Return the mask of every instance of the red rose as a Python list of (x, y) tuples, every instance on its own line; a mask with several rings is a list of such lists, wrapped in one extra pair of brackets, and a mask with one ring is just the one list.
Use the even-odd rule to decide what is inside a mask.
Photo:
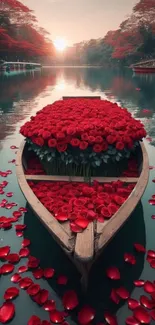
[(67, 144), (59, 143), (57, 145), (57, 150), (60, 152), (65, 152), (67, 149)]
[(112, 144), (116, 142), (116, 138), (114, 136), (110, 135), (109, 136), (108, 135), (106, 139), (109, 144)]
[(123, 150), (125, 147), (123, 142), (117, 142), (116, 145), (116, 149), (119, 150)]
[(52, 134), (48, 131), (44, 131), (42, 134), (43, 139), (48, 139), (51, 135)]
[(95, 143), (100, 144), (104, 141), (103, 140), (102, 136), (96, 136), (95, 139)]
[(51, 148), (52, 148), (56, 147), (57, 143), (57, 141), (53, 138), (54, 139), (50, 139), (48, 142), (48, 146)]
[(95, 144), (93, 147), (93, 151), (97, 153), (98, 153), (102, 152), (102, 145), (98, 144)]
[(76, 138), (73, 138), (70, 142), (70, 144), (74, 147), (78, 147), (80, 144), (80, 140)]
[(102, 144), (102, 151), (104, 151), (108, 150), (108, 145), (106, 141)]
[(35, 143), (40, 146), (43, 146), (44, 145), (44, 141), (43, 138), (39, 137), (37, 138), (35, 138)]
[(89, 144), (85, 141), (81, 141), (80, 144), (80, 146), (79, 146), (81, 150), (83, 150), (87, 149), (88, 145)]

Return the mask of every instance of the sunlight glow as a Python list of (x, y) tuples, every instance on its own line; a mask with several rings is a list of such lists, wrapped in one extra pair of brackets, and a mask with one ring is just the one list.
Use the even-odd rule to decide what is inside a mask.
[(57, 85), (54, 87), (58, 90), (62, 90), (61, 91), (65, 89), (66, 88), (66, 84), (64, 79), (60, 79), (59, 81), (58, 79)]
[(58, 38), (53, 41), (55, 42), (53, 42), (56, 49), (58, 51), (62, 52), (66, 49), (67, 45), (67, 41), (65, 39), (61, 38)]

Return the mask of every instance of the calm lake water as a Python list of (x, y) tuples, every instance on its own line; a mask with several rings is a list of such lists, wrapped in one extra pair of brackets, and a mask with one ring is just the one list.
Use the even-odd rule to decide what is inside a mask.
[[(99, 95), (114, 102), (118, 102), (121, 106), (126, 107), (137, 118), (141, 118), (146, 127), (149, 137), (155, 138), (155, 75), (144, 75), (136, 76), (129, 70), (120, 71), (116, 70), (110, 71), (98, 68), (45, 68), (41, 71), (13, 72), (0, 75), (0, 170), (12, 169), (14, 173), (6, 178), (9, 182), (6, 192), (13, 191), (14, 195), (9, 201), (17, 202), (21, 206), (26, 206), (26, 202), (18, 186), (15, 174), (15, 165), (7, 162), (15, 158), (15, 150), (10, 149), (11, 145), (19, 145), (22, 139), (19, 133), (20, 126), (40, 109), (65, 95), (70, 96), (87, 95)], [(66, 289), (76, 289), (79, 295), (80, 305), (89, 304), (96, 308), (95, 324), (104, 321), (103, 314), (106, 309), (117, 315), (119, 324), (123, 325), (127, 316), (132, 314), (128, 309), (127, 303), (123, 302), (117, 306), (110, 302), (109, 297), (112, 287), (117, 286), (106, 279), (105, 272), (106, 268), (111, 265), (119, 266), (121, 273), (120, 285), (124, 285), (129, 291), (133, 298), (137, 298), (144, 293), (142, 289), (134, 287), (133, 281), (139, 279), (154, 280), (155, 269), (151, 269), (143, 254), (136, 255), (137, 262), (135, 266), (124, 264), (123, 257), (124, 252), (134, 252), (132, 245), (136, 242), (144, 244), (147, 249), (155, 249), (155, 220), (151, 219), (151, 215), (155, 213), (155, 207), (149, 205), (148, 200), (155, 192), (155, 185), (152, 181), (155, 176), (155, 170), (150, 170), (150, 181), (140, 204), (127, 223), (104, 251), (102, 256), (94, 266), (90, 275), (90, 283), (87, 296), (83, 296), (80, 291), (79, 276), (75, 268), (56, 244), (31, 211), (25, 214), (22, 221), (28, 226), (23, 235), (31, 240), (31, 255), (38, 257), (40, 261), (41, 267), (53, 267), (56, 273), (55, 277), (48, 281), (42, 280), (35, 280), (41, 287), (49, 290), (51, 298), (55, 300), (58, 309), (62, 310), (61, 298)], [(20, 294), (14, 302), (16, 307), (16, 314), (10, 325), (26, 325), (31, 315), (37, 315), (42, 319), (48, 319), (48, 313), (31, 300), (25, 290), (20, 290)], [(0, 229), (0, 246), (10, 245), (13, 253), (20, 251), (22, 238), (16, 237), (14, 227), (10, 230), (4, 231)], [(2, 304), (4, 291), (12, 285), (11, 275), (1, 276), (0, 299), (0, 305)], [(60, 274), (66, 274), (70, 280), (64, 289), (57, 285), (56, 278)], [(150, 160), (150, 165), (155, 165), (155, 148), (145, 140)], [(66, 319), (71, 324), (77, 324), (76, 312)], [(11, 216), (12, 210), (1, 209), (0, 215)], [(20, 266), (26, 264), (23, 258), (15, 267), (15, 271)], [(32, 276), (32, 273), (28, 272), (21, 276)], [(0, 176), (0, 182), (4, 180)], [(145, 109), (150, 111), (145, 113)]]

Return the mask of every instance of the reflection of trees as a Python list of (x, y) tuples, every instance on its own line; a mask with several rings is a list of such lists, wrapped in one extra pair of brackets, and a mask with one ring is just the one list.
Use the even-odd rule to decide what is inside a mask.
[[(48, 85), (55, 86), (56, 82), (56, 71), (43, 70), (43, 71), (28, 72), (24, 74), (18, 74), (11, 77), (11, 72), (8, 78), (5, 74), (0, 76), (0, 107), (2, 114), (0, 120), (0, 139), (4, 138), (8, 133), (13, 132), (18, 122), (25, 119), (28, 110), (30, 112), (34, 107), (35, 103), (35, 99), (39, 94), (43, 92)], [(13, 114), (10, 114), (10, 111), (13, 112)]]

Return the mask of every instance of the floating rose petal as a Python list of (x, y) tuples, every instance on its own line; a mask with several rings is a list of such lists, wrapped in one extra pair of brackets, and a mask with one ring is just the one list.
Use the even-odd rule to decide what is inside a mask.
[(3, 216), (1, 216), (0, 219), (0, 223), (6, 223), (8, 219), (7, 217)]
[(155, 269), (155, 259), (150, 262), (150, 266)]
[(135, 242), (134, 247), (138, 253), (139, 252), (145, 253), (146, 251), (145, 247), (141, 244), (137, 243), (136, 244)]
[(48, 300), (49, 292), (47, 290), (43, 289), (41, 289), (38, 293), (38, 294), (34, 296), (34, 298), (38, 298), (34, 300), (40, 305), (43, 305)]
[(72, 232), (79, 233), (83, 231), (84, 230), (73, 222), (70, 222), (70, 228)]
[(10, 273), (14, 270), (14, 265), (9, 263), (2, 265), (1, 270), (1, 274), (5, 274)]
[(27, 289), (33, 282), (31, 278), (27, 277), (23, 278), (22, 278), (19, 283), (20, 288), (23, 289)]
[(80, 324), (84, 325), (89, 323), (94, 319), (95, 315), (95, 311), (92, 307), (88, 306), (85, 306), (79, 311), (78, 316), (78, 320)]
[(16, 253), (11, 253), (13, 254), (9, 254), (7, 257), (7, 261), (11, 263), (18, 263), (20, 259), (19, 255)]
[(15, 312), (15, 307), (13, 303), (11, 302), (4, 302), (2, 306), (0, 308), (0, 322), (2, 323), (6, 323), (10, 321), (14, 316)]
[(7, 197), (12, 197), (13, 196), (13, 192), (9, 192), (7, 193), (6, 194)]
[(10, 160), (12, 161), (8, 161), (8, 163), (15, 163), (17, 161), (14, 159)]
[(8, 175), (13, 173), (12, 172), (11, 170), (7, 170), (6, 172)]
[(24, 213), (26, 213), (28, 211), (27, 208), (21, 207), (20, 206), (19, 211), (20, 211)]
[(50, 318), (51, 322), (58, 324), (56, 323), (62, 323), (64, 320), (64, 318), (61, 312), (56, 310), (52, 311), (50, 311)]
[(131, 316), (126, 319), (126, 324), (129, 325), (140, 325), (140, 322), (133, 317)]
[(27, 292), (30, 296), (34, 296), (35, 295), (40, 291), (40, 285), (36, 284), (32, 284), (32, 285), (28, 287)]
[(2, 190), (0, 190), (0, 195), (4, 195), (2, 194), (6, 193)]
[(90, 222), (89, 220), (83, 218), (79, 218), (75, 220), (75, 224), (83, 229), (86, 229), (88, 225)]
[(140, 302), (134, 299), (130, 298), (128, 300), (128, 308), (131, 310), (133, 310), (139, 307), (140, 306)]
[(120, 297), (117, 295), (116, 290), (117, 289), (112, 289), (111, 293), (110, 298), (114, 303), (119, 304), (120, 300)]
[(28, 265), (29, 268), (37, 268), (39, 266), (40, 260), (33, 256), (29, 256)]
[(150, 199), (149, 202), (150, 205), (155, 205), (155, 199)]
[(10, 149), (18, 149), (18, 147), (14, 145), (12, 145), (11, 144)]
[(109, 267), (106, 271), (107, 276), (112, 280), (119, 280), (120, 278), (120, 272), (118, 268), (116, 267)]
[(148, 250), (147, 256), (152, 257), (150, 258), (155, 259), (155, 251), (153, 250)]
[(8, 300), (13, 299), (19, 295), (19, 289), (15, 287), (11, 287), (9, 288), (5, 291), (4, 298), (6, 300)]
[(141, 89), (140, 88), (136, 88), (136, 91), (140, 91)]
[[(43, 320), (41, 324), (42, 325), (50, 325), (52, 324), (48, 321), (46, 320)], [(63, 322), (63, 324), (64, 324), (64, 323)]]
[(135, 280), (134, 282), (135, 286), (140, 287), (144, 286), (145, 281), (143, 280)]
[(71, 290), (67, 291), (64, 295), (62, 299), (63, 303), (65, 309), (70, 310), (74, 310), (72, 309), (76, 308), (79, 303), (77, 295), (75, 291), (74, 290)]
[(146, 281), (144, 285), (144, 291), (148, 293), (150, 293), (155, 292), (155, 284), (151, 283), (153, 282), (147, 281)]
[(43, 274), (45, 278), (52, 278), (54, 276), (55, 272), (56, 271), (52, 268), (47, 268), (43, 270)]
[(140, 301), (141, 305), (142, 305), (147, 308), (150, 309), (152, 309), (154, 305), (153, 301), (151, 300), (146, 296), (142, 295), (140, 298)]
[(24, 235), (23, 231), (16, 231), (16, 236), (18, 237), (22, 237)]
[(54, 300), (50, 300), (46, 301), (43, 307), (46, 311), (52, 311), (56, 309), (56, 304)]
[(134, 314), (133, 315), (140, 323), (149, 324), (151, 320), (151, 318), (148, 312), (142, 307), (138, 307), (138, 308), (134, 310)]
[(117, 319), (116, 316), (113, 315), (108, 312), (105, 312), (104, 315), (104, 317), (106, 321), (109, 325), (118, 325)]
[(4, 247), (0, 247), (0, 259), (3, 259), (9, 254), (10, 250), (10, 246), (2, 246)]
[(136, 264), (136, 260), (134, 255), (130, 253), (125, 253), (124, 256), (125, 263), (126, 262), (130, 264), (135, 265)]
[(22, 247), (26, 247), (30, 245), (30, 243), (31, 243), (29, 239), (25, 238), (22, 242)]
[(154, 321), (155, 319), (155, 309), (151, 311), (150, 314), (151, 317)]
[(67, 221), (68, 219), (68, 215), (62, 213), (57, 215), (56, 213), (55, 217), (56, 219), (63, 222), (63, 221)]
[[(13, 214), (13, 216), (18, 218), (22, 216), (22, 213), (18, 211), (14, 211)], [(21, 229), (20, 228), (20, 230), (21, 230)]]
[(117, 295), (122, 299), (126, 299), (125, 300), (129, 298), (129, 294), (130, 295), (126, 288), (122, 287), (118, 288), (116, 290)]
[(16, 231), (20, 231), (25, 229), (26, 227), (26, 225), (24, 224), (17, 224), (19, 225), (15, 225), (15, 227)]
[(41, 325), (41, 321), (39, 317), (34, 315), (32, 316), (31, 317), (29, 320), (27, 325)]
[(60, 285), (66, 285), (68, 281), (68, 280), (67, 276), (63, 275), (59, 275), (57, 279), (57, 283)]
[(13, 205), (11, 203), (7, 203), (5, 206), (6, 209), (12, 209)]
[(21, 276), (17, 273), (16, 273), (11, 277), (11, 281), (14, 283), (19, 283), (21, 279)]
[(2, 228), (6, 230), (12, 228), (12, 224), (10, 222), (6, 222), (2, 224)]
[(18, 269), (18, 270), (19, 273), (23, 273), (27, 271), (28, 269), (28, 267), (26, 266), (20, 266)]
[(20, 249), (19, 254), (19, 255), (22, 259), (22, 257), (27, 257), (30, 253), (29, 249), (27, 247), (25, 248)]
[(155, 167), (153, 166), (149, 166), (150, 171), (151, 170), (155, 169)]
[(155, 215), (153, 215), (150, 217), (154, 220), (155, 219)]
[(43, 277), (43, 271), (40, 267), (39, 269), (37, 269), (32, 272), (34, 277), (37, 279), (39, 279)]

